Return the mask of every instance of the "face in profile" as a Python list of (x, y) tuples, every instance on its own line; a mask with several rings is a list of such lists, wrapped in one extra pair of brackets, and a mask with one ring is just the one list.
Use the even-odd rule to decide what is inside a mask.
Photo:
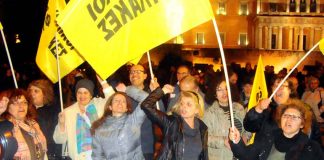
[(197, 107), (195, 102), (192, 97), (188, 97), (182, 96), (180, 100), (179, 113), (183, 118), (194, 118), (199, 112), (198, 108)]
[(0, 115), (1, 115), (7, 110), (7, 106), (9, 101), (8, 97), (3, 96), (0, 100)]
[(127, 108), (127, 101), (125, 96), (121, 94), (116, 94), (113, 98), (110, 106), (109, 107), (112, 112), (112, 115), (115, 116), (120, 116), (127, 112), (128, 111)]
[(29, 93), (32, 100), (32, 103), (37, 106), (41, 106), (44, 105), (44, 95), (41, 89), (35, 86), (31, 86), (28, 90)]
[[(291, 92), (289, 88), (289, 85), (287, 81), (285, 81), (275, 94), (274, 97), (275, 102), (278, 104), (282, 104), (286, 103), (289, 98)], [(273, 92), (276, 89), (280, 82), (280, 80), (276, 80), (272, 88)]]
[(282, 114), (281, 119), (281, 127), (285, 136), (289, 138), (293, 137), (295, 135), (299, 132), (302, 127), (303, 129), (303, 118), (300, 112), (296, 109), (292, 108), (289, 108)]
[(20, 96), (20, 97), (13, 102), (14, 103), (9, 104), (8, 109), (9, 112), (12, 117), (18, 120), (25, 120), (28, 110), (28, 102), (24, 96)]

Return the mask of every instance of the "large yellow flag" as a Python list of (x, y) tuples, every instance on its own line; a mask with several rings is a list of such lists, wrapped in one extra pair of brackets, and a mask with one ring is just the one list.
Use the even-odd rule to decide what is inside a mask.
[(110, 75), (122, 65), (129, 61), (134, 59), (140, 56), (147, 51), (194, 27), (211, 19), (213, 15), (209, 0), (118, 0), (71, 0), (66, 8), (58, 18), (58, 22), (71, 42), (102, 78), (106, 78)]
[(322, 38), (319, 45), (320, 50), (324, 56), (324, 38)]
[[(254, 107), (258, 104), (259, 100), (268, 98), (268, 94), (266, 82), (264, 72), (264, 68), (261, 56), (260, 54), (259, 58), (255, 75), (254, 79), (251, 93), (248, 105), (248, 110), (249, 110)], [(251, 138), (248, 143), (249, 144), (253, 144), (254, 142), (255, 133), (253, 133)]]
[(38, 66), (47, 77), (54, 83), (58, 81), (58, 77), (56, 55), (56, 45), (55, 34), (57, 34), (57, 45), (60, 64), (60, 74), (62, 78), (69, 73), (74, 69), (84, 62), (84, 61), (77, 52), (74, 47), (64, 34), (62, 29), (56, 24), (56, 16), (64, 9), (65, 5), (65, 0), (48, 0), (48, 6), (44, 22), (43, 29), (40, 40), (36, 57), (36, 62)]
[(259, 100), (268, 98), (268, 94), (266, 82), (264, 72), (264, 68), (261, 56), (260, 54), (259, 58), (255, 75), (254, 79), (251, 93), (248, 105), (248, 109), (250, 109), (257, 105), (259, 101)]

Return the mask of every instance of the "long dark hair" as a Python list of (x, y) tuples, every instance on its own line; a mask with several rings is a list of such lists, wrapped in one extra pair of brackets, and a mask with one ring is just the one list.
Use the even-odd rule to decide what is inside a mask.
[(102, 117), (97, 120), (94, 122), (93, 123), (90, 130), (92, 135), (96, 134), (95, 133), (95, 130), (101, 126), (104, 123), (108, 116), (112, 116), (112, 111), (109, 106), (111, 106), (113, 100), (116, 95), (123, 95), (126, 99), (126, 107), (127, 109), (126, 114), (128, 114), (132, 113), (132, 104), (130, 98), (125, 94), (127, 93), (121, 92), (117, 92), (110, 96), (105, 105), (105, 110)]

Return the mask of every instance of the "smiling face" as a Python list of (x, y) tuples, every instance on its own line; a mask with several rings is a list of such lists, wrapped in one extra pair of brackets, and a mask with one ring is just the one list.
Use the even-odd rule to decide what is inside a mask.
[(147, 77), (147, 74), (146, 74), (143, 66), (139, 65), (135, 65), (131, 67), (129, 74), (129, 78), (132, 85), (138, 88), (143, 89), (144, 87), (144, 82)]
[(109, 109), (112, 111), (112, 115), (117, 117), (121, 116), (128, 111), (127, 106), (127, 101), (125, 96), (121, 94), (116, 94), (113, 98), (111, 102), (111, 105), (109, 105)]
[(300, 129), (304, 127), (303, 122), (303, 118), (301, 114), (297, 109), (293, 108), (289, 108), (282, 114), (281, 119), (281, 127), (283, 131), (283, 134), (288, 138), (290, 138), (297, 134), (300, 130)]
[(88, 89), (84, 88), (79, 88), (77, 91), (76, 95), (77, 101), (79, 105), (79, 106), (83, 107), (89, 104), (92, 98), (92, 96)]
[(28, 102), (25, 97), (26, 96), (20, 96), (19, 98), (14, 101), (10, 104), (9, 103), (8, 110), (8, 111), (12, 117), (18, 120), (25, 120), (28, 110)]

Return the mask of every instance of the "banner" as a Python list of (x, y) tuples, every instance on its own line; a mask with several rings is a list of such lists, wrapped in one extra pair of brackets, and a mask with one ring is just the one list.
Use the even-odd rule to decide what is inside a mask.
[(319, 47), (321, 52), (322, 52), (323, 56), (324, 54), (324, 39), (323, 37), (320, 41)]
[(129, 61), (137, 58), (141, 56), (147, 51), (196, 26), (209, 20), (214, 16), (210, 4), (209, 0), (130, 0), (125, 1), (121, 0), (73, 0), (69, 2), (66, 8), (58, 18), (58, 23), (62, 28), (68, 38), (80, 53), (103, 79), (105, 79), (114, 72), (122, 65)]
[(77, 52), (74, 47), (65, 35), (63, 31), (56, 23), (56, 18), (59, 13), (64, 9), (65, 5), (65, 0), (49, 0), (41, 36), (36, 57), (36, 62), (38, 66), (47, 77), (55, 84), (58, 80), (57, 64), (56, 55), (56, 46), (55, 33), (57, 36), (57, 40), (58, 52), (60, 64), (60, 72), (62, 78), (69, 73), (74, 69), (84, 62), (84, 61)]
[(259, 100), (268, 98), (268, 93), (267, 88), (266, 81), (264, 73), (264, 68), (261, 56), (260, 54), (259, 58), (255, 75), (254, 79), (251, 93), (248, 105), (248, 110), (249, 110), (258, 104)]

